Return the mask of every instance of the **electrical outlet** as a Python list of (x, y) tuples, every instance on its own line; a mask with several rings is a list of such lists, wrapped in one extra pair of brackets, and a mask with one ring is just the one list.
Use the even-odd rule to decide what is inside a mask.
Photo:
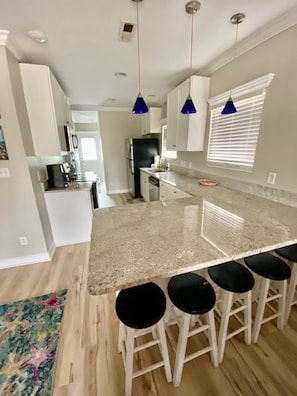
[(0, 168), (0, 178), (8, 178), (10, 177), (10, 173), (8, 168)]
[(19, 238), (20, 240), (20, 244), (24, 246), (28, 245), (28, 241), (27, 237), (23, 236)]
[(267, 180), (268, 185), (269, 184), (273, 184), (271, 185), (275, 184), (276, 177), (276, 173), (272, 172), (269, 172)]

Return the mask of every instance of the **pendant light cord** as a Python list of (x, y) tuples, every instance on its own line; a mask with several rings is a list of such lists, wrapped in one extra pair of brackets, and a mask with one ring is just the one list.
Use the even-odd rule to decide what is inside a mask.
[(194, 14), (192, 11), (191, 18), (191, 33), (190, 50), (190, 61), (189, 78), (189, 97), (191, 94), (191, 83), (192, 67), (192, 63), (193, 41), (193, 33), (194, 17), (193, 19)]
[(138, 2), (136, 3), (137, 11), (137, 41), (138, 59), (138, 80), (139, 96), (141, 92), (140, 85), (141, 85), (140, 82), (140, 47), (139, 30), (139, 15), (138, 6)]
[[(236, 23), (236, 27), (235, 40), (234, 48), (233, 59), (233, 70), (235, 69), (235, 65), (234, 65), (237, 54), (237, 49), (238, 33), (238, 27), (239, 23)], [(234, 73), (231, 73), (232, 79), (234, 82)], [(230, 90), (230, 99), (232, 95), (232, 87)], [(232, 70), (232, 67), (231, 68)]]

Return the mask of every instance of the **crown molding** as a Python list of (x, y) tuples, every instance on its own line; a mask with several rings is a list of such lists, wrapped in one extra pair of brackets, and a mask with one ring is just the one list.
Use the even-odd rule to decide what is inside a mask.
[(7, 30), (0, 30), (0, 45), (6, 46), (4, 45), (6, 45), (9, 33), (9, 31)]
[[(237, 43), (237, 57), (243, 54), (276, 35), (297, 24), (297, 6), (276, 18), (272, 21), (259, 29), (250, 35), (246, 38)], [(233, 48), (229, 49), (220, 55), (204, 67), (200, 69), (198, 75), (203, 76), (208, 76), (228, 63), (233, 60), (234, 54)]]

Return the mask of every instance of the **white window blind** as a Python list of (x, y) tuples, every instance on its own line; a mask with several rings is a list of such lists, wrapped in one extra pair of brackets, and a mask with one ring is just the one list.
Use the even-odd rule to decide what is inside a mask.
[(270, 73), (241, 86), (237, 87), (232, 90), (232, 96), (237, 110), (236, 114), (222, 115), (221, 112), (229, 94), (225, 93), (213, 98), (209, 99), (209, 104), (214, 107), (211, 109), (210, 128), (207, 157), (208, 165), (221, 167), (238, 170), (251, 171), (253, 167), (256, 151), (261, 122), (261, 117), (264, 105), (265, 95), (266, 89), (272, 80), (274, 75)]
[(210, 132), (207, 159), (210, 163), (234, 165), (235, 167), (249, 170), (253, 167), (257, 144), (261, 120), (261, 116), (264, 104), (265, 92), (263, 94), (236, 102), (237, 113), (226, 115), (220, 115), (224, 106), (211, 110)]

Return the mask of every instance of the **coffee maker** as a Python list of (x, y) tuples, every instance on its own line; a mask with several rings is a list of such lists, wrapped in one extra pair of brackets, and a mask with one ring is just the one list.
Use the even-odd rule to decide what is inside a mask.
[(47, 165), (48, 183), (48, 187), (51, 188), (68, 188), (71, 181), (70, 175), (66, 172), (64, 166), (61, 162), (60, 164), (53, 164)]

